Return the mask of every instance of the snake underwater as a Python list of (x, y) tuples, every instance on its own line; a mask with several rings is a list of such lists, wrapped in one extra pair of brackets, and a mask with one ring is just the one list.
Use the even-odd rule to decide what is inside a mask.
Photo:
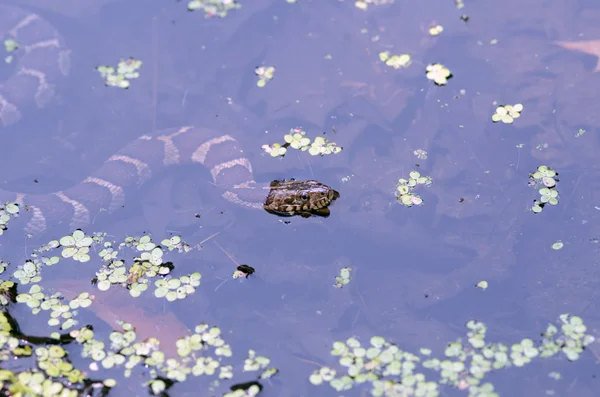
[[(152, 178), (157, 168), (181, 164), (200, 164), (209, 170), (215, 185), (223, 189), (222, 198), (242, 207), (260, 209), (279, 216), (329, 216), (329, 204), (341, 196), (332, 187), (314, 180), (284, 180), (261, 184), (255, 181), (250, 160), (243, 156), (239, 142), (229, 134), (197, 126), (183, 126), (140, 136), (112, 155), (102, 166), (81, 182), (67, 189), (45, 194), (23, 194), (0, 189), (0, 203), (14, 202), (27, 210), (21, 212), (19, 217), (26, 233), (39, 234), (54, 226), (67, 223), (73, 230), (88, 225), (96, 213), (102, 210), (113, 212), (125, 205), (126, 196)], [(68, 75), (68, 57), (70, 53), (59, 33), (39, 15), (17, 7), (0, 5), (0, 32), (4, 40), (12, 38), (17, 44), (15, 72), (0, 84), (0, 123), (5, 126), (17, 123), (25, 113), (23, 109), (35, 106), (41, 109), (55, 99), (58, 84)]]

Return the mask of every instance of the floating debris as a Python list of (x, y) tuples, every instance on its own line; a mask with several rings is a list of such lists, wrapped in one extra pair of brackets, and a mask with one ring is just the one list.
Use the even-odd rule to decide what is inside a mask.
[(398, 181), (397, 189), (396, 193), (397, 199), (401, 204), (407, 207), (411, 207), (414, 205), (421, 205), (423, 201), (420, 196), (413, 192), (418, 185), (423, 185), (428, 188), (432, 183), (432, 178), (428, 176), (426, 177), (422, 176), (418, 171), (411, 171), (409, 174), (409, 179), (400, 178)]
[(291, 148), (303, 151), (307, 151), (314, 156), (318, 155), (322, 156), (341, 152), (343, 148), (321, 136), (316, 137), (312, 143), (310, 138), (306, 137), (306, 131), (298, 127), (290, 129), (290, 133), (284, 136), (284, 144), (275, 143), (273, 144), (264, 144), (261, 148), (273, 157), (284, 157), (288, 148)]
[(431, 64), (427, 65), (426, 70), (426, 75), (428, 79), (434, 81), (435, 85), (441, 86), (446, 85), (448, 80), (453, 77), (449, 69), (441, 64), (437, 63), (435, 64)]
[(513, 123), (514, 119), (519, 118), (520, 114), (523, 109), (523, 105), (519, 103), (514, 105), (503, 105), (496, 108), (495, 112), (492, 116), (492, 121), (495, 123), (501, 121), (508, 124)]
[(559, 250), (563, 248), (564, 247), (564, 243), (560, 240), (559, 240), (552, 244), (552, 249), (555, 250)]
[(396, 70), (408, 67), (411, 63), (411, 58), (409, 54), (394, 55), (390, 55), (390, 51), (379, 52), (379, 57), (380, 61), (385, 63), (386, 65), (391, 67)]
[(8, 229), (7, 224), (11, 218), (19, 216), (19, 204), (12, 202), (5, 202), (4, 206), (0, 206), (0, 236)]
[(535, 213), (540, 213), (546, 204), (557, 205), (559, 201), (559, 193), (556, 187), (559, 180), (558, 177), (558, 173), (549, 167), (542, 165), (537, 168), (537, 170), (529, 175), (529, 181), (528, 185), (535, 188), (539, 188), (538, 192), (541, 196), (539, 200), (534, 200), (534, 203), (530, 209)]
[(210, 18), (215, 16), (223, 18), (227, 16), (228, 12), (232, 10), (241, 8), (241, 4), (234, 0), (190, 0), (187, 7), (189, 11), (204, 10), (205, 16), (206, 18)]
[(274, 78), (275, 67), (271, 66), (260, 66), (255, 69), (255, 73), (258, 77), (257, 86), (262, 88), (262, 87), (266, 86), (266, 84)]
[(127, 89), (130, 85), (129, 79), (134, 79), (139, 77), (139, 73), (138, 71), (142, 65), (142, 61), (130, 57), (129, 59), (120, 61), (116, 70), (113, 67), (102, 65), (95, 68), (105, 80), (105, 85)]

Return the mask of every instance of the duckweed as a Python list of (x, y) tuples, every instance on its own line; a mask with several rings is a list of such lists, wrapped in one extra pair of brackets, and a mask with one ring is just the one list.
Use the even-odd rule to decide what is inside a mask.
[(547, 204), (549, 204), (553, 206), (558, 204), (559, 200), (559, 193), (557, 189), (558, 177), (558, 173), (554, 170), (544, 165), (540, 165), (537, 170), (529, 175), (529, 186), (537, 188), (540, 195), (540, 200), (534, 200), (534, 203), (530, 209), (534, 213), (540, 213)]
[(427, 65), (426, 70), (426, 77), (430, 80), (434, 81), (435, 85), (441, 86), (446, 85), (448, 80), (453, 77), (449, 69), (441, 64), (437, 63), (435, 64), (431, 64)]
[(399, 178), (396, 190), (396, 197), (399, 202), (406, 207), (411, 207), (414, 205), (421, 205), (423, 202), (422, 198), (414, 192), (415, 188), (420, 185), (427, 187), (431, 186), (433, 182), (432, 178), (427, 176), (427, 177), (422, 176), (418, 171), (411, 171), (409, 174), (409, 179)]
[(523, 105), (519, 103), (514, 105), (502, 105), (497, 107), (494, 114), (492, 116), (492, 121), (495, 123), (501, 121), (504, 123), (510, 124), (513, 123), (514, 119), (519, 118), (520, 114), (523, 109)]
[(128, 89), (131, 83), (129, 79), (134, 79), (139, 77), (139, 70), (142, 65), (142, 61), (131, 58), (121, 60), (118, 64), (116, 70), (114, 67), (103, 65), (97, 66), (96, 69), (104, 80), (106, 86), (118, 87), (119, 88)]
[(394, 0), (358, 0), (354, 3), (356, 8), (358, 8), (366, 11), (370, 5), (376, 6), (381, 5), (390, 4), (394, 3)]
[(4, 234), (4, 231), (8, 229), (7, 225), (11, 218), (19, 216), (19, 204), (12, 202), (5, 202), (4, 206), (0, 206), (0, 235)]
[(255, 74), (258, 78), (257, 82), (257, 86), (261, 88), (266, 86), (267, 83), (271, 81), (274, 77), (275, 69), (275, 67), (271, 66), (260, 66), (255, 69)]
[(439, 25), (437, 25), (430, 27), (428, 31), (431, 36), (437, 36), (443, 32), (443, 26), (438, 24)]
[(217, 17), (223, 18), (227, 15), (230, 10), (242, 8), (240, 4), (235, 0), (189, 0), (187, 7), (189, 11), (203, 10), (206, 18)]
[(380, 61), (385, 63), (386, 65), (391, 67), (396, 70), (410, 66), (411, 62), (411, 58), (409, 54), (394, 55), (390, 55), (390, 51), (379, 52), (379, 57)]
[[(324, 366), (315, 370), (308, 378), (311, 383), (317, 386), (327, 384), (338, 392), (350, 389), (358, 384), (370, 383), (372, 396), (411, 396), (438, 397), (442, 392), (442, 386), (450, 386), (463, 390), (468, 390), (470, 395), (491, 397), (497, 395), (492, 384), (483, 381), (486, 375), (493, 371), (505, 368), (525, 366), (537, 359), (551, 357), (561, 352), (570, 360), (576, 360), (584, 348), (594, 341), (594, 337), (586, 333), (587, 329), (580, 317), (564, 314), (559, 317), (561, 324), (560, 333), (557, 327), (551, 324), (543, 334), (541, 343), (536, 344), (533, 340), (526, 338), (508, 347), (500, 343), (488, 343), (485, 339), (487, 329), (483, 323), (472, 320), (466, 323), (468, 347), (459, 340), (450, 343), (445, 350), (443, 359), (434, 358), (430, 349), (420, 349), (419, 354), (413, 354), (402, 350), (395, 345), (378, 336), (371, 337), (369, 346), (363, 347), (356, 337), (334, 342), (331, 351), (332, 356), (337, 357), (340, 369)], [(418, 372), (420, 367), (434, 371), (437, 375), (435, 379), (429, 378), (423, 373)]]
[(285, 143), (281, 144), (278, 143), (262, 145), (262, 149), (267, 153), (273, 157), (284, 157), (288, 148), (291, 148), (303, 151), (307, 151), (314, 156), (320, 155), (321, 156), (332, 154), (336, 154), (342, 151), (343, 148), (321, 136), (316, 137), (312, 143), (310, 138), (306, 137), (306, 131), (298, 127), (290, 129), (290, 133), (285, 135), (284, 138)]
[[(176, 267), (165, 262), (165, 247), (170, 251), (186, 252), (190, 247), (177, 236), (162, 240), (159, 246), (149, 236), (129, 237), (120, 244), (105, 242), (105, 234), (87, 235), (78, 229), (72, 234), (51, 242), (35, 250), (32, 259), (17, 267), (13, 275), (21, 285), (31, 284), (26, 291), (16, 295), (17, 282), (0, 280), (0, 303), (5, 307), (14, 304), (24, 304), (35, 314), (45, 312), (49, 317), (48, 324), (70, 332), (64, 336), (57, 331), (40, 343), (20, 332), (6, 310), (0, 311), (0, 360), (34, 357), (36, 365), (20, 372), (0, 370), (0, 393), (33, 391), (41, 395), (75, 396), (89, 393), (91, 388), (107, 391), (118, 383), (115, 379), (93, 380), (86, 376), (102, 369), (121, 370), (125, 377), (131, 377), (135, 369), (145, 368), (143, 384), (153, 393), (167, 393), (174, 383), (186, 381), (190, 376), (209, 376), (215, 379), (233, 379), (236, 366), (231, 364), (232, 348), (223, 338), (221, 328), (202, 323), (196, 326), (191, 334), (175, 341), (177, 357), (167, 357), (156, 337), (140, 341), (132, 324), (118, 321), (119, 329), (113, 331), (105, 341), (97, 339), (91, 326), (77, 324), (77, 310), (93, 307), (94, 295), (84, 292), (66, 298), (59, 293), (45, 294), (41, 284), (41, 268), (58, 264), (61, 257), (46, 253), (59, 248), (64, 259), (81, 260), (73, 250), (101, 246), (98, 257), (102, 262), (95, 279), (99, 294), (114, 286), (129, 288), (131, 295), (140, 294), (154, 281), (155, 295), (170, 300), (183, 299), (200, 285), (201, 276), (198, 272), (176, 278), (170, 274)], [(403, 351), (382, 337), (372, 336), (369, 345), (363, 346), (357, 337), (334, 342), (330, 353), (339, 360), (336, 368), (324, 366), (311, 373), (308, 379), (315, 385), (328, 385), (338, 391), (349, 390), (359, 384), (370, 384), (373, 395), (405, 395), (438, 396), (446, 385), (487, 397), (496, 395), (493, 385), (484, 381), (488, 373), (505, 368), (521, 367), (540, 359), (562, 354), (570, 361), (578, 359), (585, 347), (594, 341), (580, 317), (562, 314), (558, 326), (548, 325), (539, 344), (527, 338), (510, 345), (486, 342), (486, 325), (475, 321), (468, 321), (465, 341), (458, 340), (447, 345), (442, 357), (437, 358), (430, 349), (420, 349), (418, 355)], [(257, 372), (255, 380), (226, 395), (238, 395), (241, 390), (247, 395), (257, 395), (261, 389), (260, 380), (268, 379), (278, 373), (267, 358), (250, 349), (243, 365), (243, 372)], [(558, 180), (556, 172), (541, 165), (531, 176), (534, 183), (543, 185), (541, 194), (552, 198)], [(399, 179), (398, 194), (407, 194), (420, 185), (431, 186), (432, 179), (412, 170), (408, 179)], [(81, 356), (90, 360), (89, 371), (74, 367), (63, 343), (74, 343), (78, 349), (70, 349), (71, 355), (80, 350)], [(349, 282), (352, 268), (344, 266), (335, 281), (339, 288)], [(129, 268), (120, 257), (124, 248), (132, 248), (137, 256)], [(435, 377), (420, 372), (423, 367), (432, 370)], [(11, 264), (0, 261), (0, 274)], [(307, 145), (297, 144), (300, 150)]]
[(337, 288), (343, 288), (343, 286), (348, 284), (350, 281), (350, 273), (352, 269), (351, 267), (345, 267), (341, 269), (340, 268), (340, 272), (338, 276), (336, 276), (335, 281), (336, 281), (334, 285)]
[(13, 57), (13, 55), (9, 53), (16, 51), (19, 47), (19, 43), (15, 40), (10, 38), (4, 40), (4, 46), (5, 50), (8, 54), (5, 58), (5, 62), (8, 64), (12, 63)]
[(90, 236), (85, 235), (85, 233), (80, 230), (76, 230), (71, 236), (65, 236), (59, 240), (60, 245), (64, 247), (61, 253), (63, 258), (72, 258), (77, 261), (86, 262), (91, 259), (89, 255), (89, 248), (94, 241)]
[(201, 274), (196, 272), (191, 274), (188, 276), (183, 276), (179, 278), (167, 279), (162, 279), (155, 281), (155, 288), (154, 295), (158, 298), (164, 297), (169, 301), (173, 301), (179, 299), (184, 299), (189, 295), (195, 292), (196, 288), (200, 285)]

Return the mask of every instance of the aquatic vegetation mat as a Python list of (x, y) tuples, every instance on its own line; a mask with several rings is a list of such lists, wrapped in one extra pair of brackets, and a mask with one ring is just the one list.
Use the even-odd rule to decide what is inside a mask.
[(409, 179), (401, 178), (398, 181), (396, 189), (396, 196), (399, 203), (406, 207), (418, 206), (423, 204), (423, 199), (414, 190), (420, 185), (427, 187), (431, 186), (433, 182), (432, 178), (428, 176), (422, 176), (417, 170), (409, 172)]
[[(201, 276), (199, 272), (174, 277), (176, 266), (164, 258), (165, 253), (184, 254), (194, 249), (176, 235), (157, 244), (148, 235), (127, 238), (119, 243), (107, 241), (104, 233), (87, 234), (80, 229), (70, 234), (41, 246), (22, 265), (14, 266), (6, 262), (0, 262), (0, 306), (0, 361), (4, 362), (0, 371), (0, 392), (26, 396), (74, 396), (86, 394), (106, 395), (118, 382), (114, 378), (92, 379), (89, 374), (102, 376), (102, 370), (120, 369), (125, 378), (143, 378), (141, 385), (154, 395), (165, 395), (172, 386), (191, 377), (205, 376), (214, 378), (214, 385), (234, 379), (234, 368), (242, 368), (243, 372), (257, 372), (255, 380), (231, 386), (232, 392), (226, 396), (255, 395), (263, 388), (260, 381), (269, 378), (279, 372), (270, 365), (270, 360), (250, 350), (247, 357), (237, 364), (233, 360), (232, 348), (222, 337), (219, 327), (200, 322), (192, 331), (175, 319), (166, 320), (167, 325), (160, 338), (153, 323), (157, 316), (130, 312), (136, 310), (126, 299), (134, 299), (152, 289), (156, 302), (182, 300), (193, 294), (200, 285)], [(47, 292), (42, 275), (65, 261), (100, 263), (96, 271), (87, 267), (91, 279), (68, 282), (63, 280), (57, 282), (57, 292)], [(25, 334), (11, 313), (14, 305), (25, 305), (34, 316), (46, 316), (47, 328), (36, 328), (50, 331), (47, 336)], [(96, 335), (92, 324), (80, 324), (79, 312), (88, 308), (96, 311), (97, 316), (114, 327), (108, 338)], [(19, 205), (7, 203), (3, 208), (9, 218), (18, 214)], [(88, 368), (75, 368), (71, 355), (80, 353)], [(133, 251), (135, 255), (131, 264), (123, 258), (126, 251)], [(118, 310), (108, 304), (110, 297), (119, 298)], [(121, 320), (131, 318), (133, 322)]]
[(263, 151), (274, 157), (284, 157), (287, 152), (288, 148), (290, 148), (302, 151), (308, 151), (309, 154), (313, 156), (323, 156), (333, 154), (337, 154), (341, 152), (343, 148), (323, 137), (319, 136), (312, 140), (306, 136), (307, 132), (301, 128), (298, 127), (290, 129), (289, 134), (284, 135), (284, 139), (285, 143), (281, 144), (280, 143), (266, 144), (262, 145)]
[(426, 75), (427, 79), (431, 80), (436, 84), (434, 85), (442, 86), (447, 84), (448, 80), (452, 78), (453, 76), (449, 69), (441, 64), (437, 63), (435, 64), (430, 64), (426, 66)]
[(271, 66), (260, 66), (255, 69), (255, 74), (258, 78), (256, 85), (261, 88), (266, 86), (267, 83), (271, 81), (274, 77), (275, 69), (275, 67)]
[(491, 372), (514, 367), (522, 367), (536, 360), (552, 357), (561, 354), (570, 361), (578, 360), (585, 347), (594, 342), (594, 337), (586, 333), (587, 329), (581, 318), (562, 313), (559, 326), (550, 324), (542, 334), (538, 343), (528, 337), (511, 345), (486, 342), (487, 327), (482, 322), (470, 321), (466, 324), (467, 332), (467, 341), (458, 340), (447, 345), (442, 358), (436, 358), (430, 349), (423, 348), (417, 353), (405, 352), (396, 345), (379, 336), (370, 337), (369, 344), (365, 346), (356, 338), (333, 342), (331, 355), (338, 358), (338, 364), (336, 368), (325, 366), (313, 371), (309, 378), (311, 383), (318, 386), (327, 384), (338, 392), (346, 391), (363, 384), (370, 385), (371, 396), (411, 396), (436, 397), (444, 394), (443, 387), (450, 387), (468, 392), (468, 396), (489, 397), (499, 396), (493, 384), (485, 381), (485, 377)]
[(391, 67), (395, 69), (405, 68), (411, 65), (411, 58), (409, 54), (391, 55), (389, 51), (379, 52), (379, 57), (380, 61), (385, 63), (386, 65)]
[(106, 86), (118, 87), (125, 89), (129, 88), (131, 84), (130, 80), (135, 79), (139, 77), (139, 71), (142, 65), (142, 61), (131, 58), (120, 61), (116, 68), (110, 66), (104, 65), (97, 66), (96, 69), (104, 80)]
[(530, 209), (533, 213), (541, 213), (547, 204), (554, 206), (559, 203), (559, 193), (557, 189), (558, 177), (558, 173), (554, 170), (544, 165), (540, 165), (537, 170), (529, 175), (529, 186), (538, 189), (538, 193), (540, 194), (540, 198), (535, 200)]
[(492, 116), (492, 121), (495, 123), (501, 121), (506, 124), (512, 124), (515, 118), (519, 118), (521, 113), (523, 109), (523, 105), (519, 103), (514, 105), (502, 105), (497, 107), (494, 114)]
[(5, 57), (5, 63), (9, 64), (12, 63), (14, 57), (11, 53), (15, 52), (19, 47), (19, 45), (17, 41), (9, 38), (4, 40), (4, 45), (5, 51), (7, 54)]

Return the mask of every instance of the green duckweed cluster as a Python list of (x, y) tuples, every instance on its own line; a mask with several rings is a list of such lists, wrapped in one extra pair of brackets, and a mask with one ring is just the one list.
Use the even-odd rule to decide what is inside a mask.
[(139, 70), (142, 66), (142, 62), (131, 57), (128, 59), (122, 59), (118, 64), (116, 70), (114, 67), (103, 65), (97, 66), (96, 69), (105, 81), (104, 85), (126, 89), (131, 85), (130, 79), (134, 79), (139, 77)]
[(441, 86), (446, 85), (449, 79), (451, 79), (453, 76), (448, 68), (443, 65), (439, 63), (431, 64), (426, 66), (426, 75), (427, 79), (434, 81), (435, 85)]
[(391, 67), (396, 70), (408, 67), (411, 63), (411, 58), (409, 54), (394, 55), (390, 55), (390, 51), (379, 52), (379, 57), (380, 61), (385, 63), (386, 65)]
[(342, 288), (349, 283), (351, 279), (350, 276), (352, 269), (351, 267), (343, 267), (340, 271), (339, 275), (335, 277), (335, 282), (334, 287), (338, 288)]
[(381, 5), (390, 4), (394, 3), (395, 0), (358, 0), (354, 2), (355, 6), (355, 7), (366, 11), (370, 5), (375, 6)]
[[(140, 237), (128, 237), (118, 244), (104, 240), (107, 234), (99, 233), (89, 235), (80, 229), (70, 235), (51, 241), (35, 250), (31, 257), (13, 271), (12, 276), (17, 282), (0, 278), (0, 303), (3, 309), (0, 313), (0, 362), (9, 362), (15, 367), (0, 370), (0, 394), (9, 393), (14, 396), (76, 396), (85, 394), (91, 390), (101, 389), (104, 395), (118, 383), (112, 378), (98, 381), (89, 379), (84, 374), (120, 368), (125, 377), (146, 376), (144, 384), (153, 395), (161, 395), (178, 382), (185, 382), (189, 377), (206, 376), (215, 377), (216, 383), (234, 378), (231, 346), (225, 342), (218, 327), (200, 324), (188, 335), (167, 343), (175, 343), (176, 357), (168, 357), (161, 348), (161, 341), (152, 337), (139, 342), (133, 325), (119, 320), (119, 329), (110, 333), (107, 340), (97, 339), (91, 326), (78, 324), (79, 311), (94, 307), (95, 297), (87, 292), (76, 293), (70, 300), (59, 292), (49, 293), (44, 291), (42, 272), (44, 268), (66, 260), (102, 263), (93, 280), (100, 295), (110, 288), (125, 288), (133, 298), (138, 296), (154, 285), (154, 296), (171, 301), (184, 298), (193, 293), (200, 283), (201, 275), (197, 272), (177, 277), (170, 275), (176, 267), (170, 262), (164, 262), (164, 252), (186, 253), (193, 249), (178, 236), (173, 236), (156, 245), (148, 235)], [(262, 388), (259, 382), (276, 374), (278, 369), (269, 366), (270, 360), (250, 350), (243, 367), (243, 372), (259, 372), (254, 383), (238, 385), (229, 396), (252, 395)], [(45, 337), (24, 335), (16, 322), (9, 314), (12, 305), (25, 305), (34, 316), (45, 312), (48, 327), (58, 329)], [(88, 370), (74, 367), (67, 352), (62, 346), (67, 344), (76, 344), (81, 347), (69, 351), (79, 351), (88, 364)], [(130, 267), (122, 258), (124, 249), (133, 250), (136, 254)], [(11, 265), (3, 260), (0, 264), (0, 274), (4, 275)], [(27, 358), (35, 358), (34, 367), (28, 368), (32, 361), (21, 362)], [(4, 206), (11, 209), (11, 215), (18, 213), (12, 205)], [(48, 255), (57, 249), (62, 255)], [(14, 368), (26, 369), (19, 372)], [(67, 329), (68, 334), (60, 334)]]
[(0, 236), (8, 229), (7, 225), (11, 218), (19, 216), (19, 205), (16, 203), (8, 202), (1, 206), (0, 207)]
[(271, 66), (260, 66), (255, 69), (255, 74), (258, 78), (256, 85), (261, 88), (266, 86), (267, 83), (271, 81), (274, 77), (275, 69), (275, 67)]
[[(96, 337), (92, 326), (79, 324), (78, 311), (94, 307), (95, 297), (87, 292), (75, 293), (70, 300), (60, 293), (46, 293), (42, 285), (44, 269), (68, 260), (80, 262), (101, 262), (94, 279), (99, 295), (112, 288), (126, 288), (132, 297), (137, 297), (154, 285), (154, 296), (171, 301), (185, 298), (199, 287), (201, 275), (196, 273), (174, 277), (175, 266), (164, 258), (166, 252), (185, 253), (193, 249), (179, 235), (154, 243), (150, 236), (128, 237), (119, 243), (107, 241), (104, 233), (87, 234), (79, 229), (71, 234), (37, 248), (23, 264), (15, 267), (11, 280), (0, 278), (0, 361), (0, 393), (16, 396), (78, 396), (100, 390), (99, 396), (106, 396), (117, 383), (114, 378), (92, 379), (89, 374), (102, 375), (102, 370), (120, 370), (125, 378), (139, 379), (152, 395), (165, 395), (175, 383), (187, 381), (190, 377), (207, 376), (214, 379), (211, 388), (233, 379), (235, 365), (232, 348), (223, 338), (220, 328), (203, 323), (197, 325), (190, 334), (164, 343), (175, 342), (176, 356), (168, 356), (161, 347), (161, 341), (152, 337), (139, 341), (134, 324), (118, 321), (118, 327), (105, 338)], [(339, 392), (361, 385), (368, 385), (372, 396), (411, 396), (434, 397), (441, 395), (444, 386), (468, 391), (472, 397), (497, 397), (498, 393), (485, 377), (491, 372), (512, 367), (522, 367), (536, 360), (561, 354), (571, 361), (577, 360), (585, 348), (594, 341), (580, 317), (562, 314), (559, 326), (549, 325), (537, 341), (527, 338), (511, 345), (486, 342), (486, 325), (475, 321), (467, 322), (466, 341), (458, 340), (449, 344), (440, 358), (435, 357), (431, 350), (423, 348), (417, 354), (404, 351), (382, 337), (371, 337), (369, 346), (362, 346), (357, 337), (333, 343), (332, 355), (338, 359), (339, 367), (324, 366), (314, 371), (308, 378), (315, 386), (327, 384)], [(232, 386), (226, 397), (256, 396), (262, 391), (261, 382), (279, 373), (267, 358), (250, 349), (242, 367), (243, 372), (256, 372), (255, 380)], [(48, 326), (56, 329), (47, 336), (23, 335), (17, 321), (9, 314), (12, 305), (24, 305), (35, 315), (46, 313)], [(398, 195), (409, 195), (411, 205), (418, 205), (410, 192), (418, 185), (430, 186), (432, 179), (412, 170), (408, 180), (400, 179), (398, 189)], [(555, 171), (541, 165), (531, 176), (535, 183), (553, 184), (547, 178), (557, 181)], [(343, 267), (336, 279), (336, 287), (340, 288), (349, 283), (351, 267)], [(69, 354), (80, 354), (88, 368), (76, 368)], [(132, 263), (128, 266), (123, 256), (125, 249), (135, 253)], [(0, 274), (4, 276), (12, 265), (0, 260)], [(18, 213), (18, 207), (8, 203), (3, 208), (11, 208), (9, 218)], [(67, 352), (64, 345), (73, 345)]]
[(86, 235), (80, 230), (76, 230), (72, 235), (63, 237), (59, 240), (59, 244), (63, 247), (61, 254), (63, 258), (72, 258), (77, 261), (82, 262), (86, 262), (90, 260), (89, 251), (89, 247), (92, 245), (93, 241), (92, 237)]
[(241, 4), (240, 4), (235, 0), (190, 0), (187, 7), (189, 11), (203, 10), (206, 18), (217, 17), (223, 18), (227, 16), (228, 12), (232, 10), (241, 8)]
[(432, 36), (436, 36), (440, 35), (443, 31), (443, 26), (438, 24), (433, 26), (432, 26), (428, 29), (428, 33)]
[(519, 118), (520, 114), (523, 109), (523, 105), (519, 103), (514, 105), (502, 105), (497, 107), (494, 114), (492, 116), (492, 121), (495, 123), (501, 121), (504, 123), (510, 124), (513, 123), (514, 119)]
[(537, 189), (540, 195), (540, 199), (535, 199), (531, 208), (530, 208), (533, 213), (540, 213), (547, 204), (549, 204), (553, 206), (558, 204), (559, 200), (559, 193), (557, 189), (558, 177), (558, 173), (549, 167), (542, 165), (537, 168), (537, 170), (529, 175), (529, 185)]
[(315, 156), (323, 156), (331, 154), (339, 154), (343, 149), (334, 142), (330, 142), (325, 138), (319, 136), (312, 140), (306, 136), (306, 131), (300, 128), (292, 128), (289, 133), (284, 136), (284, 144), (275, 143), (270, 145), (266, 144), (262, 146), (262, 149), (273, 157), (284, 157), (289, 147), (303, 151), (308, 151), (309, 154)]
[(11, 53), (15, 51), (19, 48), (19, 43), (13, 39), (9, 38), (4, 40), (4, 47), (7, 54), (5, 57), (5, 63), (9, 64), (12, 63), (13, 59), (13, 55)]
[(397, 200), (406, 207), (411, 207), (414, 205), (421, 205), (423, 202), (422, 198), (414, 192), (417, 186), (422, 185), (428, 188), (433, 183), (432, 178), (428, 176), (423, 176), (417, 171), (411, 171), (409, 174), (409, 179), (399, 178), (396, 191)]
[(560, 327), (550, 324), (542, 334), (541, 341), (535, 342), (528, 337), (510, 346), (499, 343), (489, 343), (485, 340), (487, 329), (483, 322), (469, 321), (466, 325), (467, 330), (465, 343), (460, 339), (447, 345), (442, 358), (434, 358), (430, 349), (420, 349), (419, 353), (410, 353), (378, 336), (372, 337), (368, 346), (362, 346), (358, 339), (354, 338), (334, 342), (331, 355), (338, 358), (339, 369), (324, 366), (314, 371), (309, 378), (310, 382), (315, 385), (327, 384), (338, 392), (342, 392), (363, 384), (369, 384), (372, 396), (404, 396), (437, 397), (443, 394), (442, 387), (451, 387), (469, 392), (469, 396), (486, 397), (499, 397), (492, 384), (485, 381), (485, 377), (493, 371), (524, 366), (539, 359), (552, 357), (562, 353), (569, 361), (577, 360), (584, 348), (594, 341), (594, 337), (586, 333), (587, 329), (580, 317), (563, 314), (560, 318)]

